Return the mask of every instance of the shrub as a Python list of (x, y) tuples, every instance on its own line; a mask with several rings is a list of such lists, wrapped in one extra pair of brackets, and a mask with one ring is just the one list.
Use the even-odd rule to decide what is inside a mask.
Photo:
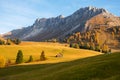
[(5, 67), (6, 61), (4, 57), (0, 56), (0, 68), (1, 68)]
[(90, 47), (89, 43), (85, 43), (84, 45), (84, 49), (90, 49)]
[(83, 49), (84, 49), (84, 42), (80, 42), (79, 47)]
[(87, 49), (90, 49), (90, 45), (91, 44), (87, 43)]
[(70, 43), (70, 47), (74, 48), (74, 44), (72, 43)]
[(21, 43), (20, 39), (16, 39), (15, 42), (15, 44), (19, 45)]
[(95, 50), (95, 47), (94, 46), (90, 46), (90, 50)]
[(6, 43), (2, 40), (0, 40), (0, 45), (4, 45)]
[(22, 63), (23, 61), (23, 54), (21, 50), (19, 50), (17, 54), (16, 60), (16, 64)]
[(100, 52), (100, 46), (96, 46), (95, 48), (95, 52), (96, 51)]
[(11, 45), (11, 40), (9, 39), (7, 39), (6, 45)]
[(110, 48), (109, 51), (110, 54), (112, 52)]
[(79, 49), (79, 44), (75, 44), (74, 47), (75, 48)]
[(11, 45), (11, 43), (9, 42), (7, 42), (6, 45)]
[(32, 54), (29, 58), (28, 62), (32, 62), (33, 60)]
[(19, 45), (21, 42), (21, 40), (16, 38), (14, 39), (10, 39), (14, 44)]
[(7, 60), (6, 61), (6, 66), (12, 65), (11, 64), (11, 60), (9, 59)]
[(45, 54), (44, 51), (42, 51), (40, 57), (40, 61), (42, 61), (46, 60)]
[(109, 51), (108, 45), (106, 45), (104, 44), (102, 48), (102, 52), (104, 53), (108, 53)]

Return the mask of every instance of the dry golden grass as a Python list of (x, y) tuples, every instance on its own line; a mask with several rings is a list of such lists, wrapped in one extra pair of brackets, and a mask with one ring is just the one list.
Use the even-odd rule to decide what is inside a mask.
[[(34, 60), (35, 61), (31, 63), (23, 63), (24, 65), (27, 64), (38, 64), (51, 63), (55, 63), (68, 61), (75, 60), (81, 58), (83, 58), (97, 55), (101, 54), (101, 53), (93, 51), (80, 49), (69, 48), (68, 46), (70, 45), (66, 44), (54, 43), (40, 42), (23, 42), (19, 45), (4, 45), (0, 46), (0, 55), (4, 56), (5, 57), (7, 58), (5, 59), (9, 59), (14, 63), (16, 58), (17, 52), (18, 50), (22, 50), (23, 51), (24, 59), (25, 62), (27, 61), (30, 55), (32, 55)], [(43, 50), (45, 51), (45, 56), (46, 54), (47, 60), (45, 61), (36, 61), (39, 60), (42, 49)], [(59, 58), (54, 57), (57, 56), (55, 55), (61, 52), (63, 52), (63, 57)]]

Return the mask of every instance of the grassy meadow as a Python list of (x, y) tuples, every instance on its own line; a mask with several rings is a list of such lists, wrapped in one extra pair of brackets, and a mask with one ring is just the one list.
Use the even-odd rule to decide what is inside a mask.
[[(77, 59), (82, 58), (93, 56), (101, 54), (101, 53), (93, 51), (86, 50), (80, 49), (69, 48), (69, 45), (67, 44), (54, 43), (40, 42), (23, 42), (19, 45), (1, 45), (0, 48), (0, 55), (5, 57), (7, 59), (11, 60), (12, 63), (16, 62), (15, 61), (18, 50), (22, 50), (24, 57), (24, 62), (26, 62), (29, 58), (30, 55), (34, 56), (33, 57), (34, 62), (30, 63), (27, 63), (30, 64), (38, 64), (49, 63), (53, 63), (62, 62), (69, 61)], [(45, 61), (36, 61), (40, 59), (40, 55), (42, 51), (43, 50), (45, 51), (45, 55), (47, 58), (47, 60)], [(54, 57), (57, 56), (55, 55), (62, 52), (63, 53), (63, 57), (62, 58), (58, 58)], [(27, 65), (26, 63), (22, 63), (25, 65)]]
[(85, 58), (83, 59), (79, 59), (71, 61), (58, 63), (38, 64), (30, 65), (25, 65), (13, 66), (0, 69), (0, 80), (119, 80), (120, 78), (120, 53), (115, 53), (113, 54), (104, 54), (96, 56)]

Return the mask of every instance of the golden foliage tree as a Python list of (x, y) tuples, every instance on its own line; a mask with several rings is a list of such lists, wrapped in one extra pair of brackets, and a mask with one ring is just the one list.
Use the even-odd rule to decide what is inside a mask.
[(108, 45), (106, 45), (104, 44), (102, 48), (102, 52), (106, 53), (110, 50), (109, 49)]
[(4, 57), (0, 56), (0, 68), (1, 68), (5, 67), (6, 61), (6, 59)]
[(75, 44), (74, 48), (75, 48), (79, 49), (79, 45), (77, 44)]
[(114, 35), (115, 34), (116, 34), (117, 31), (116, 28), (113, 28)]
[(113, 31), (112, 33), (112, 37), (114, 40), (115, 35)]

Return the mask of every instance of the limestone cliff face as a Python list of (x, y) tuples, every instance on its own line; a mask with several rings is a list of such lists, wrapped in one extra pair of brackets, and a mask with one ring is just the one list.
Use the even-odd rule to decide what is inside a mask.
[(88, 20), (85, 25), (85, 30), (91, 30), (95, 28), (105, 27), (105, 29), (107, 29), (111, 27), (118, 26), (120, 26), (120, 18), (116, 16), (113, 15), (113, 14), (106, 12), (108, 13), (104, 12), (102, 13), (97, 15)]
[[(9, 38), (20, 38), (22, 40), (38, 41), (42, 41), (54, 38), (59, 38), (57, 39), (63, 38), (67, 35), (77, 31), (84, 32), (84, 31), (92, 29), (92, 27), (95, 27), (97, 23), (99, 24), (99, 22), (96, 23), (94, 22), (98, 20), (97, 19), (96, 17), (101, 17), (105, 18), (105, 20), (108, 18), (110, 18), (110, 21), (105, 22), (102, 24), (107, 25), (105, 24), (110, 25), (118, 25), (120, 24), (119, 22), (119, 18), (114, 16), (115, 15), (110, 14), (109, 12), (102, 8), (90, 7), (84, 7), (86, 8), (81, 8), (72, 14), (72, 15), (65, 17), (61, 15), (56, 17), (45, 19), (47, 18), (38, 19), (40, 18), (36, 19), (35, 23), (31, 26), (20, 29), (15, 30), (8, 32), (11, 34), (5, 34), (2, 36)], [(102, 20), (104, 20), (103, 18)], [(101, 23), (100, 25), (102, 25)], [(115, 23), (117, 24), (114, 24)]]

